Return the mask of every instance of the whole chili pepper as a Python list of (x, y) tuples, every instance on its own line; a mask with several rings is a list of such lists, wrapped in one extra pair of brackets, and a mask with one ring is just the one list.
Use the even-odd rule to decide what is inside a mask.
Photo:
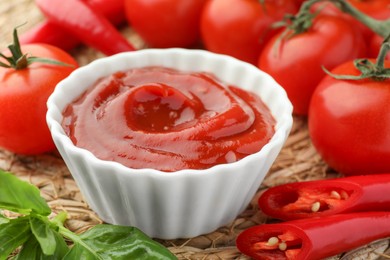
[(123, 24), (126, 20), (124, 5), (124, 1), (122, 0), (82, 0), (85, 2), (94, 10), (99, 13), (100, 13), (106, 17), (112, 24), (117, 25)]
[[(19, 39), (21, 44), (36, 43), (44, 43), (56, 46), (62, 49), (67, 51), (75, 47), (80, 43), (79, 39), (59, 26), (49, 21), (45, 20), (32, 28), (20, 36)], [(122, 0), (87, 0), (87, 2), (94, 11), (101, 14), (107, 18), (113, 25), (119, 25), (125, 22), (124, 1)]]
[(107, 55), (112, 55), (121, 52), (136, 50), (119, 31), (102, 15), (94, 11), (89, 5), (82, 1), (76, 0), (36, 0), (37, 5), (50, 21), (58, 26), (63, 28), (86, 44), (101, 51), (103, 53)]
[(69, 33), (62, 28), (48, 21), (44, 21), (37, 25), (26, 32), (20, 36), (20, 44), (40, 43), (44, 43), (52, 45), (60, 48), (66, 51), (70, 50), (77, 46), (81, 42), (78, 38)]
[(275, 218), (286, 220), (332, 215), (342, 213), (364, 211), (386, 211), (390, 210), (390, 174), (377, 174), (375, 175), (365, 175), (323, 180), (291, 183), (273, 187), (265, 191), (260, 197), (258, 201), (258, 205), (263, 212), (268, 215)]
[(275, 224), (266, 224), (250, 227), (238, 235), (236, 242), (237, 248), (243, 253), (255, 259), (262, 259), (277, 260), (281, 259), (296, 260), (304, 260), (308, 259), (312, 260), (321, 259), (339, 254), (367, 244), (376, 240), (390, 236), (390, 212), (361, 212), (357, 213), (352, 213), (296, 220)]

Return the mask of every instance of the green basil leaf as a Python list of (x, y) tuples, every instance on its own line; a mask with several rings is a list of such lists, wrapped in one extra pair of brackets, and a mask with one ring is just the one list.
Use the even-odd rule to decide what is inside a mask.
[(0, 225), (3, 224), (8, 223), (10, 220), (1, 214), (0, 215)]
[(64, 260), (71, 259), (132, 259), (177, 259), (168, 249), (150, 238), (138, 229), (134, 227), (120, 226), (115, 225), (101, 224), (76, 237), (74, 233), (70, 234), (63, 233), (63, 235), (68, 237), (74, 241), (75, 245), (65, 257)]
[(29, 221), (28, 217), (21, 217), (16, 219), (12, 219), (7, 223), (0, 225), (0, 260), (5, 260), (9, 254), (13, 252), (17, 248), (26, 242), (32, 234), (30, 228)]
[[(39, 243), (44, 254), (47, 255), (53, 255), (57, 249), (57, 245), (58, 242), (65, 244), (65, 242), (62, 238), (62, 242), (58, 238), (58, 232), (55, 230), (53, 230), (53, 226), (48, 220), (46, 221), (38, 217), (34, 216), (30, 216), (30, 222), (31, 230), (34, 235), (36, 239)], [(61, 244), (58, 245), (59, 246), (61, 246)]]
[(40, 195), (39, 189), (27, 182), (21, 180), (12, 174), (0, 170), (0, 208), (23, 214), (29, 214), (32, 212), (42, 215), (46, 216), (50, 214), (51, 210), (47, 203)]
[(104, 260), (103, 257), (101, 257), (97, 254), (90, 250), (88, 250), (83, 246), (78, 243), (75, 243), (67, 255), (66, 254), (62, 260), (72, 260), (76, 259), (91, 260), (95, 260), (99, 259), (100, 260)]
[(37, 260), (53, 260), (62, 259), (66, 254), (69, 250), (69, 249), (62, 236), (58, 233), (57, 232), (55, 236), (57, 247), (53, 255), (45, 255), (42, 249), (40, 244), (37, 240), (35, 236), (31, 236), (28, 241), (24, 244), (21, 250), (14, 260), (28, 260), (32, 259)]

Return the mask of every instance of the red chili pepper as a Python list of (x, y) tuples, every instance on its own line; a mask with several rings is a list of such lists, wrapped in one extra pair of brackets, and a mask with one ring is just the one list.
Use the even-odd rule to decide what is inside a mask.
[(48, 21), (44, 21), (31, 29), (22, 35), (20, 37), (20, 44), (39, 43), (43, 43), (53, 45), (58, 47), (66, 51), (70, 50), (75, 47), (80, 43), (80, 40), (76, 37), (64, 30), (60, 27)]
[(124, 1), (122, 0), (86, 0), (86, 1), (91, 8), (97, 12), (100, 13), (106, 17), (112, 24), (117, 25), (123, 24), (126, 20), (124, 5)]
[(252, 227), (247, 229), (238, 235), (236, 242), (237, 248), (243, 253), (255, 259), (275, 260), (284, 259), (292, 260), (321, 259), (339, 254), (367, 244), (376, 240), (390, 236), (390, 212), (361, 212), (335, 215), (325, 217), (295, 220), (277, 224), (265, 224)]
[[(81, 42), (78, 38), (69, 33), (61, 27), (56, 25), (49, 21), (43, 21), (20, 36), (19, 40), (21, 44), (38, 43), (44, 43), (56, 46), (65, 50), (69, 50), (77, 46)], [(124, 6), (124, 0), (87, 0), (87, 2), (93, 10), (101, 14), (107, 18), (113, 25), (119, 25), (126, 21), (125, 17)]]
[(84, 43), (99, 50), (106, 55), (110, 55), (122, 52), (136, 50), (127, 40), (103, 15), (96, 12), (85, 2), (78, 0), (36, 0), (37, 5), (50, 21), (54, 24), (64, 29), (81, 40)]
[(273, 187), (265, 191), (259, 198), (258, 203), (261, 210), (266, 214), (272, 217), (285, 220), (314, 217), (315, 216), (325, 216), (343, 213), (363, 211), (388, 211), (390, 208), (390, 174), (379, 174), (375, 175), (357, 176), (323, 180), (291, 183)]

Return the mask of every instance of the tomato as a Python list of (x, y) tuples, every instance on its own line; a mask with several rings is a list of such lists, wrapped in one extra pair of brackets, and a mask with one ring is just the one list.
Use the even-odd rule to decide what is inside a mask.
[(298, 7), (302, 7), (300, 6), (307, 0), (295, 0), (295, 1), (298, 6)]
[[(334, 169), (346, 175), (390, 172), (390, 79), (378, 81), (372, 79), (358, 80), (339, 80), (327, 75), (321, 82), (314, 93), (310, 105), (308, 120), (309, 132), (314, 146), (325, 161)], [(347, 62), (334, 69), (331, 73), (343, 75), (360, 75), (352, 62)], [(385, 61), (385, 67), (390, 69), (390, 61)]]
[[(321, 2), (314, 3), (310, 8), (311, 12), (321, 12), (322, 14), (333, 15), (341, 17), (347, 20), (352, 24), (356, 26), (363, 26), (362, 24), (349, 14), (340, 10), (335, 4), (335, 3), (325, 1), (323, 2), (319, 1)], [(350, 1), (346, 1), (349, 2), (350, 4)]]
[(0, 67), (0, 146), (15, 153), (26, 154), (37, 154), (53, 150), (55, 147), (45, 119), (47, 109), (46, 102), (57, 83), (66, 77), (77, 67), (77, 63), (69, 54), (58, 48), (50, 45), (40, 44), (31, 44), (22, 46), (22, 52), (36, 57), (53, 59), (73, 66), (56, 65), (46, 64), (39, 62), (35, 62), (23, 69), (17, 69)]
[(201, 33), (203, 42), (206, 48), (210, 51), (229, 55), (250, 63), (256, 64), (259, 55), (265, 43), (272, 35), (271, 24), (282, 19), (286, 13), (294, 13), (298, 10), (297, 5), (293, 0), (265, 0), (264, 6), (261, 5), (259, 0), (211, 0), (205, 5), (201, 19)]
[(203, 6), (207, 0), (125, 0), (125, 9), (127, 20), (134, 29), (150, 47), (160, 48), (177, 47), (189, 47), (196, 44), (199, 39), (199, 22), (201, 13)]
[(286, 91), (294, 107), (294, 114), (307, 115), (309, 103), (313, 91), (325, 74), (322, 68), (322, 65), (329, 70), (344, 62), (358, 57), (362, 57), (366, 55), (366, 45), (361, 33), (353, 28), (345, 19), (334, 16), (320, 14), (314, 18), (312, 25), (307, 31), (291, 37), (280, 40), (284, 32), (281, 32), (273, 37), (264, 48), (258, 63), (259, 68), (272, 75)]

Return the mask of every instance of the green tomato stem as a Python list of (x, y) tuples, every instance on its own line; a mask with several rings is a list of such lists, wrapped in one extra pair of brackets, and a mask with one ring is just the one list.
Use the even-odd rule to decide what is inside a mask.
[(273, 28), (285, 27), (289, 29), (287, 32), (286, 30), (283, 36), (282, 34), (281, 39), (290, 38), (296, 35), (306, 32), (312, 25), (313, 19), (317, 16), (318, 12), (312, 13), (310, 9), (312, 5), (316, 3), (326, 1), (324, 0), (307, 0), (302, 4), (300, 9), (298, 13), (294, 15), (289, 14), (285, 15), (284, 20), (274, 23)]
[(380, 68), (384, 68), (384, 64), (386, 57), (386, 56), (390, 49), (390, 35), (386, 37), (381, 46), (380, 51), (377, 58), (376, 62), (376, 66)]
[(72, 65), (55, 60), (46, 58), (42, 58), (31, 56), (27, 54), (23, 54), (19, 40), (17, 30), (18, 27), (16, 27), (13, 32), (13, 43), (8, 46), (9, 51), (11, 52), (11, 56), (6, 56), (0, 52), (0, 58), (4, 58), (4, 62), (0, 62), (0, 67), (11, 68), (18, 70), (26, 69), (31, 63), (38, 62), (55, 65), (61, 66), (74, 67)]
[(368, 27), (373, 31), (381, 36), (385, 38), (389, 35), (390, 31), (390, 19), (381, 21), (375, 19), (365, 14), (346, 1), (344, 0), (327, 0), (337, 4), (335, 5), (342, 11), (349, 14), (362, 23)]
[(365, 14), (356, 8), (348, 2), (344, 0), (308, 0), (303, 3), (297, 16), (301, 15), (299, 14), (309, 13), (312, 5), (319, 2), (330, 2), (332, 3), (343, 12), (348, 14), (365, 25), (377, 34), (385, 38), (390, 34), (390, 19), (384, 20), (377, 20)]
[(338, 75), (334, 74), (327, 70), (323, 67), (324, 71), (329, 75), (336, 79), (345, 80), (355, 80), (370, 79), (378, 81), (386, 80), (390, 78), (390, 68), (385, 68), (385, 60), (386, 56), (390, 49), (390, 36), (386, 38), (383, 42), (378, 56), (375, 63), (368, 59), (358, 59), (354, 60), (354, 67), (362, 73), (356, 76), (350, 75)]

